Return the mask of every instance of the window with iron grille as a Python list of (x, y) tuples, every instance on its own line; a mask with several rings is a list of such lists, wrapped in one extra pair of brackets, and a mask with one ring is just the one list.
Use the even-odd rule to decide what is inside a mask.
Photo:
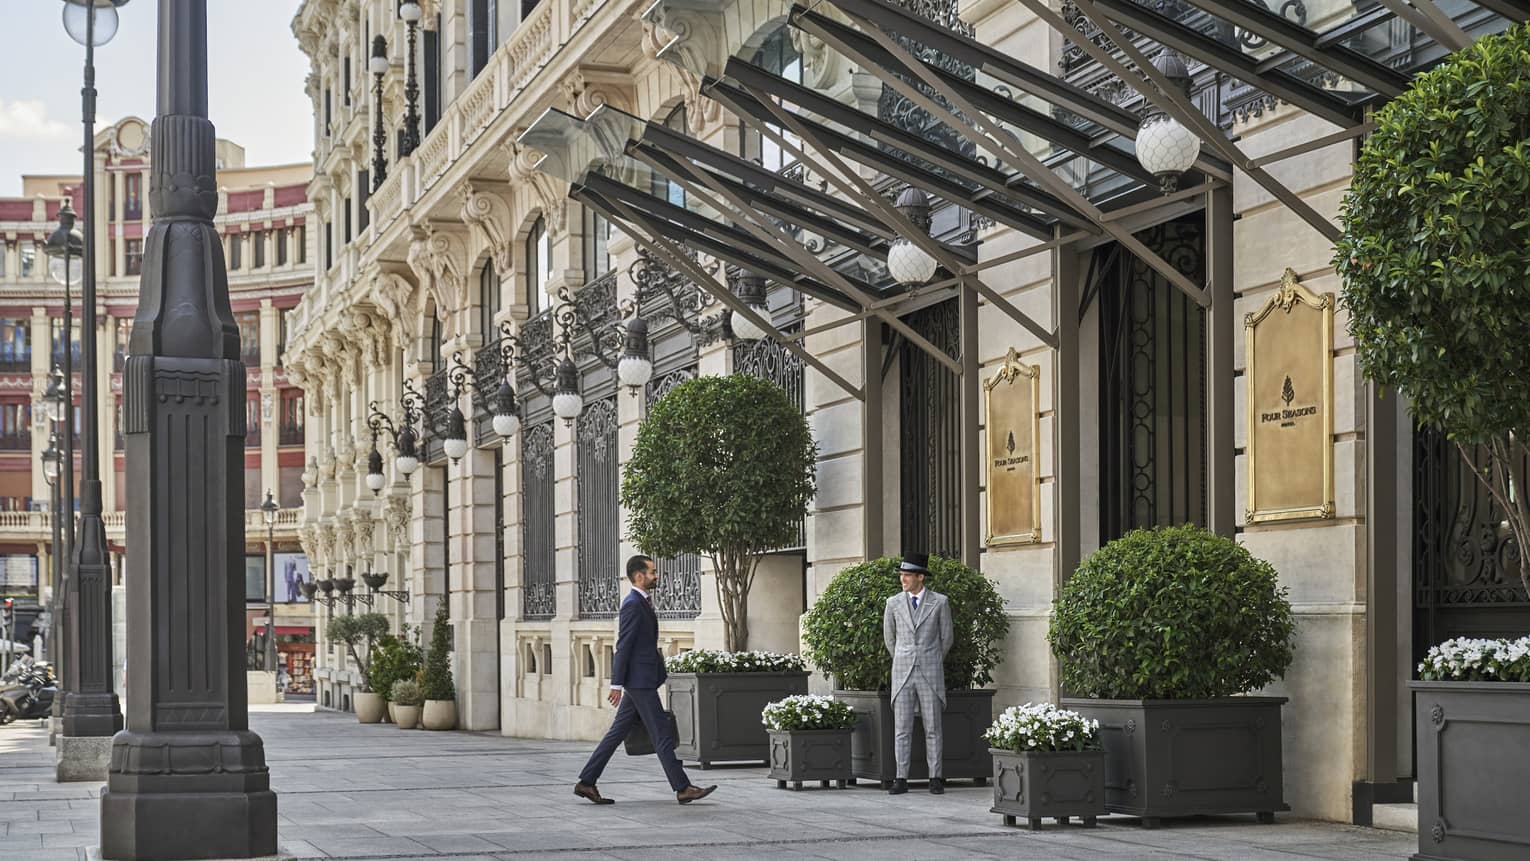
[[(802, 360), (770, 338), (752, 342), (740, 342), (734, 346), (734, 364), (735, 372), (769, 380), (780, 386), (798, 407), (799, 412), (804, 410), (804, 372)], [(805, 517), (796, 544), (775, 549), (781, 551), (806, 548)], [(785, 335), (800, 330), (800, 323), (780, 327)]]
[[(661, 576), (652, 596), (654, 608), (661, 619), (692, 619), (699, 616), (701, 607), (700, 558), (695, 554), (683, 554), (674, 558), (654, 560)], [(655, 379), (648, 384), (646, 396), (649, 406), (681, 384), (696, 377), (696, 367), (680, 368)]]
[(527, 427), (521, 434), (522, 575), (522, 617), (527, 620), (551, 619), (556, 613), (555, 572), (555, 531), (554, 527), (555, 493), (553, 424), (548, 421)]
[(619, 463), (616, 402), (614, 396), (594, 401), (586, 409), (577, 422), (578, 494), (578, 597), (580, 618), (608, 618), (617, 615), (620, 599), (618, 547), (620, 536), (618, 489)]

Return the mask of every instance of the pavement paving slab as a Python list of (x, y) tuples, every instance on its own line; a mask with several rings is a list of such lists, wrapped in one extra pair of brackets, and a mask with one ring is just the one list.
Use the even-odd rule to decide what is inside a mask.
[[(1039, 832), (1007, 826), (991, 812), (992, 790), (957, 781), (939, 798), (921, 790), (891, 798), (869, 782), (844, 790), (780, 791), (760, 767), (689, 770), (695, 783), (721, 787), (706, 801), (677, 806), (654, 758), (616, 755), (599, 785), (618, 804), (594, 806), (571, 795), (572, 782), (593, 744), (512, 738), (489, 733), (402, 731), (388, 724), (361, 725), (349, 714), (256, 706), (250, 724), (263, 738), (279, 806), (280, 845), (284, 854), (295, 859), (517, 861), (528, 859), (663, 861), (758, 859), (865, 859), (877, 861), (1004, 858), (1013, 861), (1389, 861), (1407, 858), (1418, 846), (1414, 835), (1278, 816), (1276, 825), (1258, 825), (1252, 817), (1206, 817), (1169, 822), (1160, 830), (1146, 831), (1134, 817), (1105, 816), (1095, 830), (1047, 822)], [(40, 722), (0, 726), (0, 858), (4, 861), (82, 861), (99, 842), (99, 783), (54, 784), (54, 751)]]

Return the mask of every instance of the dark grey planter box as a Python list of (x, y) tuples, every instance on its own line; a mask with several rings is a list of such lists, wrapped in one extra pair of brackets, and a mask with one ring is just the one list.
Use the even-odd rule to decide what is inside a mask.
[(1105, 814), (1105, 755), (1103, 751), (1018, 752), (1006, 750), (990, 749), (994, 765), (994, 805), (990, 812), (1001, 814), (1006, 825), (1015, 825), (1018, 818), (1026, 819), (1031, 830), (1039, 829), (1043, 817), (1054, 817), (1059, 823), (1067, 823), (1070, 817), (1080, 817), (1084, 827), (1095, 827), (1098, 816)]
[(780, 673), (674, 673), (667, 676), (668, 708), (674, 714), (677, 734), (676, 754), (682, 761), (699, 763), (704, 769), (715, 763), (745, 761), (768, 763), (769, 753), (767, 733), (761, 721), (761, 712), (767, 704), (793, 694), (806, 694), (808, 690), (808, 672)]
[(1419, 850), (1414, 861), (1519, 861), (1530, 856), (1530, 818), (1524, 815), (1523, 797), (1518, 791), (1530, 773), (1530, 684), (1485, 682), (1410, 682), (1414, 698), (1419, 829)]
[(794, 790), (800, 790), (804, 781), (819, 781), (826, 789), (831, 782), (836, 782), (840, 788), (845, 788), (851, 776), (851, 729), (837, 730), (797, 730), (768, 732), (770, 778), (776, 780), (778, 788), (785, 788), (790, 781)]
[[(983, 786), (993, 774), (993, 760), (982, 734), (993, 720), (992, 705), (994, 690), (947, 691), (946, 707), (942, 715), (943, 747), (943, 779), (971, 779)], [(852, 737), (853, 777), (878, 780), (886, 789), (896, 777), (894, 746), (894, 724), (889, 693), (885, 691), (835, 691), (834, 697), (852, 706), (859, 718)], [(916, 717), (911, 746), (910, 780), (923, 780), (929, 777), (926, 758), (922, 720)]]
[(1105, 800), (1108, 811), (1141, 817), (1146, 827), (1157, 828), (1165, 817), (1256, 812), (1260, 822), (1273, 822), (1274, 812), (1288, 810), (1282, 794), (1281, 706), (1288, 700), (1276, 697), (1230, 697), (1207, 700), (1115, 700), (1062, 698), (1061, 706), (1098, 721), (1105, 755)]

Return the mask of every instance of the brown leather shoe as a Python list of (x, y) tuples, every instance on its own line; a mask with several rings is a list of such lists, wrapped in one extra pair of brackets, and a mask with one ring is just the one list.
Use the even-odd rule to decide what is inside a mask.
[(719, 787), (715, 785), (703, 788), (695, 785), (692, 785), (676, 793), (678, 803), (682, 805), (704, 798), (709, 795)]
[(577, 783), (573, 791), (575, 795), (586, 799), (595, 804), (606, 805), (615, 803), (615, 799), (604, 798), (595, 786), (581, 783)]

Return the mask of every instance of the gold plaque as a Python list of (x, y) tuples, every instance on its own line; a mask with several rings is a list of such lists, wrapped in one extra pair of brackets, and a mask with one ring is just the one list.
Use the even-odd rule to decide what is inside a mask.
[(1287, 268), (1278, 289), (1258, 312), (1245, 315), (1248, 443), (1247, 523), (1334, 517), (1333, 460), (1332, 334), (1334, 294), (1315, 295), (1298, 281), (1295, 271)]
[(987, 448), (987, 546), (1038, 542), (1041, 537), (1041, 503), (1039, 489), (1039, 367), (1021, 362), (1017, 352), (1011, 347), (1002, 367), (995, 376), (985, 381)]

